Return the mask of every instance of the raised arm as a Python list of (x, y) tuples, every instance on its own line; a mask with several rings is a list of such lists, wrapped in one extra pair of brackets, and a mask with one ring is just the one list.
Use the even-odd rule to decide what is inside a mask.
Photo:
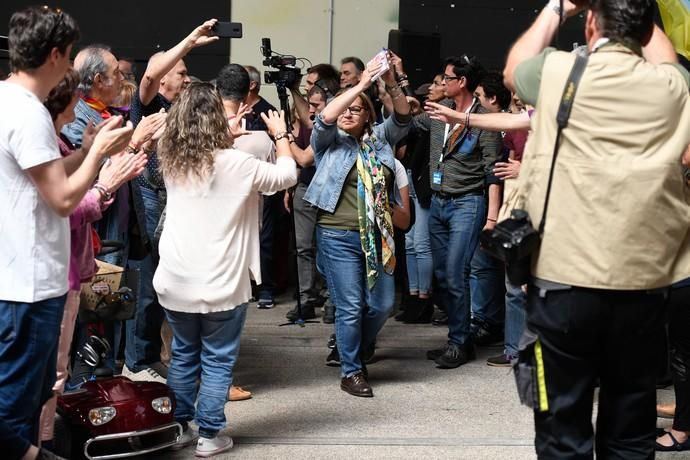
[(401, 58), (389, 51), (389, 70), (384, 73), (381, 77), (385, 85), (386, 90), (390, 96), (393, 104), (393, 112), (406, 118), (411, 112), (409, 103), (397, 81), (395, 72), (397, 71), (400, 75), (404, 74), (402, 62)]
[(104, 159), (113, 154), (122, 151), (130, 140), (133, 131), (130, 123), (123, 127), (117, 127), (122, 123), (122, 118), (118, 116), (110, 119), (105, 123), (95, 138), (92, 146), (81, 165), (71, 175), (67, 175), (62, 160), (57, 160), (42, 164), (28, 169), (27, 172), (34, 183), (44, 201), (58, 214), (63, 217), (69, 216), (79, 203), (93, 182)]
[(643, 57), (652, 64), (671, 63), (678, 63), (678, 58), (672, 43), (663, 31), (655, 24), (650, 40), (643, 48)]
[[(558, 11), (559, 5), (559, 0), (550, 0), (527, 31), (515, 42), (508, 55), (505, 68), (503, 72), (505, 86), (512, 91), (515, 91), (514, 76), (514, 72), (518, 65), (526, 60), (536, 56), (544, 50), (552, 41), (559, 27), (560, 15)], [(570, 17), (578, 13), (584, 8), (584, 4), (578, 5), (569, 0), (563, 0), (564, 17)]]
[(267, 127), (269, 134), (275, 139), (276, 147), (276, 164), (272, 164), (265, 162), (257, 161), (257, 167), (254, 179), (254, 184), (257, 190), (261, 192), (268, 193), (275, 192), (286, 189), (294, 185), (297, 180), (297, 172), (293, 156), (290, 149), (290, 145), (283, 110), (279, 113), (271, 110), (267, 114), (261, 112), (261, 116)]
[(217, 19), (210, 19), (195, 29), (185, 38), (172, 48), (162, 54), (150, 60), (140, 85), (139, 92), (139, 96), (142, 104), (146, 106), (151, 102), (158, 92), (161, 79), (173, 68), (178, 61), (188, 54), (191, 49), (217, 41), (219, 37), (211, 35), (213, 26), (217, 23)]
[(336, 122), (338, 118), (353, 101), (363, 92), (372, 85), (371, 76), (376, 74), (382, 65), (378, 63), (371, 69), (366, 68), (362, 73), (359, 83), (336, 97), (328, 104), (326, 106), (320, 115), (324, 122), (328, 124), (332, 124)]
[(425, 107), (425, 111), (429, 114), (430, 118), (447, 123), (453, 124), (457, 123), (463, 125), (469, 122), (470, 126), (489, 131), (502, 131), (530, 129), (530, 118), (528, 112), (523, 112), (515, 114), (511, 113), (474, 113), (468, 114), (464, 112), (459, 112), (443, 105), (432, 102), (426, 102)]
[(311, 129), (313, 128), (313, 123), (310, 117), (309, 111), (309, 107), (308, 102), (304, 96), (300, 93), (299, 88), (290, 88), (294, 106), (297, 112), (298, 117), (300, 121), (306, 128)]

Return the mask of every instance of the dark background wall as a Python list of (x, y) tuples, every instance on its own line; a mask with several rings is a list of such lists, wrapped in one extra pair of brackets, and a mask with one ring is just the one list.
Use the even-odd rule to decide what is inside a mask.
[[(173, 0), (126, 0), (114, 2), (75, 0), (46, 1), (51, 6), (58, 6), (74, 17), (79, 24), (82, 36), (78, 48), (94, 43), (103, 43), (111, 46), (115, 55), (135, 58), (138, 62), (138, 74), (142, 73), (150, 56), (157, 51), (168, 49), (177, 43), (205, 20), (214, 17), (228, 22), (231, 13), (229, 0), (201, 0), (194, 2), (184, 2)], [(185, 60), (191, 74), (204, 79), (211, 79), (223, 65), (228, 62), (230, 53), (230, 39), (221, 39), (218, 43), (193, 50)], [(13, 0), (1, 0), (0, 5), (0, 35), (7, 35), (7, 27), (12, 13), (32, 4), (42, 4), (39, 0), (32, 2)], [(0, 51), (0, 68), (8, 70), (7, 53)]]
[[(545, 0), (399, 0), (399, 31), (392, 32), (389, 47), (402, 53), (413, 85), (428, 82), (441, 68), (442, 57), (466, 53), (477, 56), (487, 68), (502, 69), (509, 47), (521, 33), (525, 31), (543, 7)], [(137, 59), (139, 76), (143, 71), (149, 56), (157, 51), (171, 47), (207, 18), (216, 17), (223, 21), (231, 18), (231, 0), (200, 0), (192, 3), (175, 0), (124, 0), (113, 3), (78, 0), (63, 0), (57, 4), (77, 19), (82, 32), (82, 39), (78, 46), (84, 46), (91, 43), (105, 43), (111, 45), (116, 56), (128, 56)], [(203, 79), (213, 78), (220, 67), (229, 61), (230, 39), (221, 39), (218, 43), (192, 51), (186, 60), (190, 73)], [(560, 32), (555, 44), (561, 49), (572, 49), (573, 43), (584, 44), (584, 20), (582, 16), (568, 20)], [(0, 35), (6, 35), (9, 18), (13, 12), (34, 2), (11, 0), (1, 0), (0, 5)], [(7, 52), (0, 52), (0, 70), (8, 70)]]
[[(505, 62), (505, 57), (511, 45), (528, 27), (544, 7), (545, 0), (400, 0), (400, 29), (419, 33), (438, 33), (441, 37), (441, 57), (464, 54), (477, 56), (486, 67), (502, 68)], [(559, 34), (558, 47), (564, 49), (571, 49), (574, 42), (584, 45), (583, 18), (579, 17), (569, 19)]]
[[(417, 85), (431, 80), (442, 68), (442, 60), (446, 57), (464, 54), (476, 56), (486, 68), (500, 70), (505, 65), (505, 58), (512, 44), (529, 26), (544, 6), (544, 0), (400, 0), (399, 24), (403, 56), (412, 56), (414, 78), (412, 84)], [(572, 49), (573, 43), (584, 44), (584, 16), (570, 19), (560, 32), (555, 44), (561, 49)], [(405, 63), (407, 69), (410, 58), (406, 58)]]

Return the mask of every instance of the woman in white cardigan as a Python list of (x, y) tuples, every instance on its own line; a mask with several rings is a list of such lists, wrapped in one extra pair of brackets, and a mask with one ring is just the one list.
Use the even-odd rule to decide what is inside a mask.
[[(277, 145), (277, 160), (275, 165), (260, 161), (251, 155), (232, 148), (232, 137), (220, 96), (212, 84), (192, 83), (180, 96), (168, 114), (166, 130), (159, 143), (158, 156), (167, 191), (167, 215), (159, 246), (160, 260), (153, 283), (173, 332), (172, 357), (167, 383), (173, 389), (176, 399), (175, 418), (185, 429), (179, 447), (193, 443), (198, 434), (186, 425), (194, 419), (199, 427), (196, 456), (209, 456), (231, 449), (232, 439), (218, 433), (225, 428), (224, 406), (232, 380), (232, 370), (238, 354), (241, 333), (251, 292), (250, 275), (260, 284), (258, 224), (258, 192), (270, 193), (285, 189), (296, 183), (296, 166), (291, 154), (283, 115), (273, 112), (263, 118)], [(196, 386), (200, 374), (201, 384)]]

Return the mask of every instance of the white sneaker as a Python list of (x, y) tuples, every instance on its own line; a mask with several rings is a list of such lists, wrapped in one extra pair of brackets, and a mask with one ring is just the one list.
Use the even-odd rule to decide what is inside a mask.
[(157, 382), (165, 384), (167, 380), (162, 376), (154, 369), (149, 367), (138, 372), (132, 372), (125, 364), (122, 369), (122, 376), (128, 377), (131, 381), (148, 381)]
[(216, 437), (209, 439), (210, 438), (199, 437), (195, 453), (196, 457), (209, 457), (230, 450), (233, 446), (232, 438), (226, 435), (217, 435)]
[(190, 445), (198, 440), (199, 436), (198, 431), (190, 426), (188, 426), (187, 430), (183, 432), (182, 436), (180, 438), (177, 443), (169, 448), (174, 451), (182, 449)]

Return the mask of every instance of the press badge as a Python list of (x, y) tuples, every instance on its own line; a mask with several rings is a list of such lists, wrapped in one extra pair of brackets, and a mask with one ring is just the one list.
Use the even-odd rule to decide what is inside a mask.
[(432, 177), (432, 181), (433, 185), (440, 186), (442, 182), (442, 177), (443, 175), (441, 170), (437, 170), (433, 172)]

